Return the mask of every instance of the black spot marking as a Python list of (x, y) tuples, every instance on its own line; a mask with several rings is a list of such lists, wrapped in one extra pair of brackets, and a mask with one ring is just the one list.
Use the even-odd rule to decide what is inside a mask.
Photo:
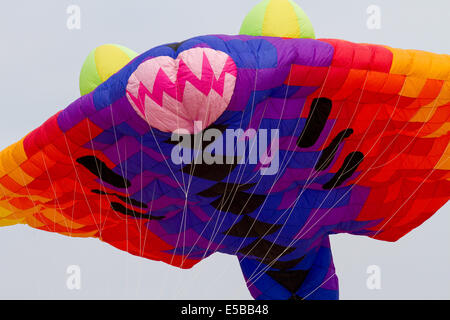
[(328, 168), (335, 156), (339, 146), (343, 140), (349, 137), (354, 133), (353, 129), (346, 129), (348, 130), (341, 131), (332, 141), (328, 147), (323, 150), (320, 158), (318, 162), (315, 167), (316, 172), (317, 171), (322, 171)]
[(148, 214), (144, 214), (133, 210), (131, 210), (119, 203), (115, 202), (111, 202), (111, 208), (115, 211), (123, 214), (129, 216), (136, 218), (143, 219), (156, 220), (160, 220), (164, 218), (165, 217), (162, 217), (152, 216)]
[(261, 237), (272, 234), (279, 230), (281, 227), (281, 225), (275, 225), (267, 223), (262, 222), (254, 219), (248, 216), (243, 216), (241, 220), (229, 229), (223, 233), (225, 234), (237, 237)]
[(77, 162), (82, 165), (92, 173), (102, 180), (102, 181), (107, 183), (117, 188), (125, 189), (131, 186), (130, 181), (112, 171), (103, 161), (94, 156), (86, 156), (78, 159), (77, 158)]
[(275, 261), (267, 259), (261, 260), (257, 259), (258, 261), (271, 266), (271, 268), (273, 268), (281, 270), (288, 270), (293, 268), (299, 264), (304, 258), (305, 257), (300, 257), (300, 258), (292, 260), (287, 261), (283, 261), (277, 260)]
[(357, 169), (364, 158), (364, 154), (360, 152), (352, 152), (345, 159), (343, 164), (337, 173), (333, 177), (330, 181), (323, 185), (323, 189), (328, 190), (339, 186), (343, 184), (345, 180), (352, 176)]
[(266, 273), (277, 282), (285, 288), (291, 293), (294, 294), (299, 290), (306, 278), (310, 270), (295, 270), (293, 271), (267, 271)]
[(307, 148), (311, 147), (316, 143), (320, 136), (325, 126), (332, 109), (332, 101), (326, 98), (317, 98), (319, 99), (314, 99), (311, 105), (311, 109), (304, 128), (300, 137), (297, 142), (297, 145), (301, 148)]
[(264, 239), (258, 239), (249, 245), (239, 250), (239, 253), (246, 255), (254, 256), (262, 259), (266, 259), (272, 261), (277, 259), (282, 256), (289, 254), (296, 249), (292, 247), (290, 248), (275, 244)]
[(116, 197), (127, 204), (130, 204), (134, 206), (139, 208), (144, 209), (148, 208), (148, 206), (146, 204), (128, 197), (125, 197), (115, 193), (109, 193), (99, 190), (93, 190), (91, 192), (96, 193), (94, 194), (107, 195), (114, 196)]

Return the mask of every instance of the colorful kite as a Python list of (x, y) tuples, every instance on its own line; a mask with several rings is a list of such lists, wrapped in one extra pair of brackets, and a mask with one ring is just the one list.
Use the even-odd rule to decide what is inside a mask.
[(245, 19), (240, 36), (209, 35), (157, 47), (139, 55), (121, 46), (105, 45), (93, 51), (84, 64), (80, 79), (81, 97), (21, 140), (0, 153), (0, 225), (27, 224), (32, 227), (75, 237), (95, 237), (129, 253), (183, 268), (190, 268), (215, 252), (237, 255), (252, 296), (257, 299), (338, 299), (338, 283), (331, 255), (329, 235), (339, 233), (363, 235), (382, 240), (395, 241), (423, 223), (448, 201), (450, 196), (450, 56), (328, 39), (315, 40), (311, 24), (302, 10), (290, 0), (264, 0)]

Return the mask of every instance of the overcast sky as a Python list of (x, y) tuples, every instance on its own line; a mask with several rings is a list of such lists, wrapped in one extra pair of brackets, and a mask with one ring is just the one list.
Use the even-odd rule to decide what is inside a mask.
[[(2, 45), (0, 52), (0, 111), (0, 149), (4, 148), (22, 137), (79, 96), (78, 79), (80, 68), (89, 51), (103, 43), (119, 43), (141, 53), (157, 45), (177, 41), (204, 34), (236, 34), (245, 15), (258, 1), (254, 0), (129, 0), (125, 1), (91, 0), (56, 1), (52, 0), (2, 1), (0, 13), (0, 30)], [(74, 239), (21, 226), (0, 229), (1, 256), (0, 273), (0, 298), (23, 298), (42, 299), (53, 298), (76, 299), (104, 298), (118, 299), (250, 299), (236, 257), (217, 254), (202, 262), (191, 270), (180, 270), (162, 263), (135, 257), (94, 239)], [(396, 243), (386, 243), (362, 237), (341, 235), (332, 237), (332, 244), (340, 285), (342, 299), (450, 299), (450, 205), (446, 205), (425, 224)], [(337, 38), (358, 42), (385, 44), (396, 47), (417, 49), (450, 54), (448, 35), (450, 28), (450, 2), (446, 0), (422, 1), (414, 0), (296, 0), (310, 16), (318, 38)], [(81, 268), (82, 290), (69, 290), (66, 286), (66, 267), (77, 264)], [(367, 267), (375, 264), (381, 269), (381, 290), (369, 290), (366, 285)], [(68, 17), (67, 8), (71, 5), (78, 5), (81, 10), (81, 30), (69, 30), (66, 25)], [(372, 30), (367, 27), (367, 7), (377, 4), (381, 10), (381, 29)]]

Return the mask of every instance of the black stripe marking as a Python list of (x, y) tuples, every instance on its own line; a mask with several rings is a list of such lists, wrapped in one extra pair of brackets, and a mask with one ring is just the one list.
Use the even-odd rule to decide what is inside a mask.
[(292, 294), (296, 293), (300, 288), (305, 280), (310, 270), (295, 270), (293, 271), (267, 271), (266, 273), (277, 282), (285, 288)]
[(227, 126), (221, 125), (212, 125), (207, 128), (202, 131), (202, 132), (195, 134), (184, 135), (182, 134), (177, 137), (180, 137), (179, 141), (172, 141), (172, 139), (169, 139), (165, 141), (164, 142), (168, 144), (176, 145), (180, 144), (180, 141), (190, 141), (190, 149), (200, 149), (200, 148), (197, 147), (201, 145), (201, 151), (202, 150), (203, 150), (207, 147), (215, 142), (214, 140), (210, 141), (203, 141), (203, 133), (207, 130), (211, 129), (215, 129), (219, 130), (223, 134), (227, 128)]
[(129, 216), (136, 218), (143, 219), (156, 220), (160, 220), (164, 218), (165, 217), (157, 216), (152, 216), (148, 214), (144, 214), (127, 208), (121, 204), (116, 202), (111, 202), (111, 208), (115, 211), (123, 214)]
[(236, 167), (239, 160), (235, 157), (232, 164), (222, 163), (224, 164), (204, 164), (206, 163), (198, 164), (190, 164), (183, 167), (182, 172), (191, 175), (204, 179), (218, 182), (226, 178)]
[(352, 152), (345, 159), (343, 164), (337, 173), (333, 177), (330, 181), (323, 185), (323, 189), (328, 190), (339, 186), (343, 184), (346, 179), (350, 178), (357, 169), (364, 158), (364, 154), (360, 152)]
[(232, 193), (226, 194), (222, 196), (214, 201), (210, 203), (214, 208), (223, 212), (229, 212), (233, 214), (239, 215), (244, 214), (248, 214), (253, 212), (261, 206), (266, 198), (266, 196), (262, 195), (250, 194), (242, 192)]
[(242, 238), (245, 237), (264, 237), (265, 235), (269, 235), (274, 233), (280, 229), (282, 225), (275, 225), (267, 223), (262, 222), (254, 219), (248, 216), (243, 216), (241, 220), (237, 223), (232, 226), (231, 228), (224, 232), (224, 234)]
[(255, 185), (256, 184), (242, 184), (222, 183), (218, 183), (207, 189), (199, 193), (198, 194), (198, 195), (203, 197), (210, 198), (216, 197), (222, 195), (226, 193), (232, 193), (235, 191), (245, 191)]
[(272, 261), (280, 257), (288, 254), (294, 251), (296, 249), (290, 246), (290, 248), (275, 244), (264, 239), (258, 239), (253, 242), (249, 245), (239, 250), (240, 254), (254, 256), (262, 259), (266, 259)]
[(131, 182), (119, 175), (114, 172), (109, 168), (107, 166), (103, 161), (94, 156), (86, 156), (78, 159), (76, 161), (87, 169), (103, 181), (115, 187), (123, 189), (127, 188), (131, 186)]
[(287, 261), (283, 261), (277, 260), (275, 261), (267, 259), (261, 260), (257, 259), (258, 261), (271, 266), (271, 268), (273, 268), (281, 270), (286, 270), (291, 269), (298, 265), (304, 258), (305, 257), (300, 257), (300, 258), (292, 260)]
[(143, 209), (147, 209), (148, 207), (146, 204), (128, 197), (125, 197), (115, 193), (109, 193), (99, 190), (91, 190), (92, 193), (103, 195), (108, 195), (117, 197), (118, 199), (126, 203), (126, 204), (130, 204), (136, 207)]
[[(218, 182), (226, 178), (236, 167), (240, 160), (238, 157), (230, 157), (222, 156), (222, 160), (221, 163), (206, 164), (204, 163), (197, 164), (194, 162), (183, 167), (182, 172), (204, 179)], [(211, 125), (200, 133), (188, 135), (180, 135), (187, 138), (190, 143), (190, 149), (200, 149), (200, 144), (202, 151), (215, 141), (203, 141), (203, 132), (209, 129), (217, 129), (223, 133), (227, 128), (227, 126), (221, 125)], [(177, 141), (173, 141), (171, 139), (164, 142), (166, 143), (176, 145), (181, 143)]]
[(181, 42), (180, 42), (168, 44), (166, 46), (172, 49), (176, 52), (177, 52), (179, 48), (182, 44), (186, 42), (187, 41), (183, 41)]
[(322, 171), (328, 168), (335, 156), (339, 146), (343, 140), (349, 137), (354, 133), (353, 129), (346, 129), (348, 130), (341, 131), (332, 141), (328, 147), (323, 150), (320, 158), (318, 162), (315, 167), (316, 172), (317, 171)]
[(297, 145), (301, 148), (307, 148), (311, 147), (316, 143), (320, 136), (325, 126), (332, 109), (332, 101), (326, 98), (317, 98), (319, 99), (314, 99), (311, 105), (311, 109), (304, 128), (300, 137), (297, 142)]

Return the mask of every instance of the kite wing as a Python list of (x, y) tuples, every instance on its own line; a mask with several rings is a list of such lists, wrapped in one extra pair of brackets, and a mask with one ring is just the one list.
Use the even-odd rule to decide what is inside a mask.
[[(334, 50), (333, 58), (328, 68), (305, 70), (304, 66), (294, 66), (288, 81), (291, 85), (310, 85), (321, 83), (320, 87), (308, 100), (324, 97), (330, 100), (332, 107), (311, 104), (316, 110), (305, 110), (303, 116), (308, 112), (317, 118), (326, 117), (334, 123), (321, 147), (322, 158), (316, 165), (317, 169), (337, 173), (326, 188), (341, 185), (346, 178), (361, 190), (359, 202), (364, 204), (354, 221), (359, 222), (372, 221), (369, 226), (357, 231), (377, 239), (395, 241), (425, 221), (448, 201), (450, 194), (450, 56), (412, 50), (404, 50), (374, 45), (360, 45), (338, 40), (320, 40), (333, 46)], [(343, 157), (331, 164), (331, 154), (339, 150)]]

